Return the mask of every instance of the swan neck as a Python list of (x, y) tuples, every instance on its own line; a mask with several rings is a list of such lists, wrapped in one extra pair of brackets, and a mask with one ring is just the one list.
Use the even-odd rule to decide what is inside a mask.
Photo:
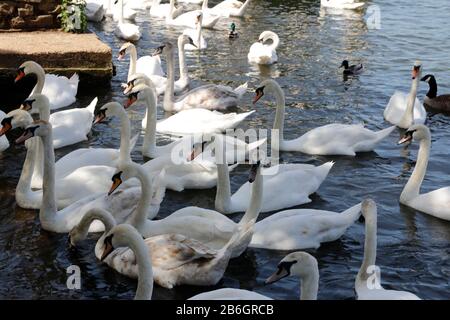
[(42, 120), (43, 120), (48, 122), (50, 118), (50, 105), (49, 105), (46, 103), (41, 103), (43, 104), (38, 104), (39, 117), (41, 121)]
[(418, 153), (417, 160), (414, 170), (410, 177), (401, 194), (400, 198), (401, 202), (406, 202), (420, 195), (420, 188), (426, 173), (428, 163), (431, 144), (431, 140), (430, 137), (420, 140), (420, 145)]
[(119, 10), (119, 24), (122, 24), (124, 22), (123, 11), (124, 11), (123, 8), (123, 0), (118, 0)]
[(116, 224), (114, 219), (111, 214), (107, 211), (103, 209), (99, 208), (93, 208), (84, 215), (76, 228), (77, 228), (77, 232), (85, 236), (87, 236), (89, 229), (91, 225), (94, 220), (98, 220), (102, 222), (105, 228), (104, 234), (108, 233)]
[(21, 174), (16, 188), (16, 198), (26, 198), (26, 196), (31, 190), (31, 182), (34, 170), (34, 163), (39, 160), (36, 148), (38, 143), (40, 143), (39, 137), (33, 137), (26, 143), (27, 147), (27, 151)]
[(276, 50), (279, 45), (280, 41), (278, 35), (274, 33), (270, 36), (270, 40), (271, 38), (273, 42), (269, 46), (272, 50)]
[(408, 127), (414, 123), (414, 111), (415, 101), (417, 93), (418, 85), (420, 78), (420, 72), (415, 79), (413, 79), (409, 95), (408, 96), (407, 105), (406, 110), (402, 118), (403, 127), (407, 128)]
[(130, 63), (128, 75), (128, 79), (129, 79), (135, 74), (136, 74), (137, 55), (137, 51), (135, 46), (130, 46), (128, 50), (129, 50), (130, 58)]
[(43, 195), (41, 208), (39, 213), (41, 222), (44, 226), (48, 222), (56, 218), (57, 208), (56, 204), (55, 187), (55, 156), (53, 147), (53, 143), (52, 130), (49, 130), (48, 134), (41, 137), (43, 145), (44, 166), (43, 185)]
[(133, 239), (133, 241), (130, 241), (129, 247), (134, 253), (136, 258), (136, 262), (138, 266), (138, 283), (135, 298), (135, 300), (151, 300), (153, 289), (153, 272), (152, 268), (150, 247), (147, 246), (143, 240), (137, 241), (137, 239)]
[(262, 208), (263, 188), (263, 176), (261, 173), (261, 168), (258, 168), (257, 174), (255, 180), (252, 184), (252, 191), (249, 205), (245, 213), (240, 222), (241, 225), (244, 225), (254, 219), (257, 219), (260, 213)]
[(281, 143), (284, 139), (284, 130), (285, 108), (285, 97), (283, 92), (279, 85), (275, 85), (277, 86), (274, 86), (274, 91), (276, 99), (277, 107), (276, 111), (274, 124), (273, 129), (278, 130), (279, 134), (279, 142), (281, 146)]
[(208, 0), (204, 0), (202, 6), (202, 11), (205, 10), (209, 9), (208, 8)]
[(131, 154), (130, 146), (131, 134), (130, 121), (125, 111), (121, 112), (120, 111), (119, 117), (121, 126), (120, 127), (120, 139), (119, 162), (122, 163), (131, 162), (131, 157), (130, 152)]
[(371, 274), (368, 273), (370, 266), (374, 266), (376, 263), (377, 237), (377, 217), (376, 213), (365, 216), (365, 236), (364, 251), (363, 262), (357, 276), (357, 280), (362, 286), (366, 283)]
[[(246, 0), (239, 10), (239, 14), (237, 15), (242, 16), (244, 14), (247, 8), (250, 3), (250, 0)], [(278, 44), (277, 45), (278, 47)]]
[(41, 68), (43, 67), (39, 67), (37, 68), (33, 68), (32, 74), (33, 72), (37, 77), (37, 82), (35, 87), (33, 91), (33, 94), (42, 94), (45, 82), (45, 71)]
[[(231, 209), (231, 190), (229, 172), (226, 156), (225, 141), (215, 141), (216, 147), (216, 162), (218, 178), (217, 183), (217, 188), (216, 192), (215, 205), (218, 210), (222, 212), (229, 212)], [(220, 144), (220, 146), (217, 145)]]
[(180, 39), (178, 40), (179, 60), (179, 66), (180, 76), (180, 80), (184, 82), (188, 80), (188, 70), (186, 64), (186, 59), (185, 52), (184, 43), (182, 39)]
[(167, 73), (168, 77), (167, 78), (166, 89), (164, 97), (164, 106), (163, 106), (165, 111), (173, 111), (174, 105), (174, 100), (173, 102), (174, 96), (174, 53), (172, 49), (170, 49), (167, 55)]
[(307, 275), (303, 277), (301, 281), (300, 290), (300, 300), (317, 300), (318, 289), (319, 285), (319, 273), (317, 267), (315, 268), (310, 268)]
[(145, 169), (140, 166), (136, 168), (137, 174), (136, 176), (139, 181), (141, 185), (141, 196), (139, 200), (138, 204), (134, 213), (130, 219), (130, 224), (134, 226), (138, 230), (142, 233), (145, 226), (147, 219), (147, 213), (151, 203), (151, 199), (153, 192), (153, 190), (150, 176), (145, 170)]
[(157, 96), (148, 90), (148, 94), (146, 96), (146, 118), (147, 120), (145, 132), (143, 144), (143, 150), (147, 153), (152, 157), (156, 157), (156, 130), (157, 108)]

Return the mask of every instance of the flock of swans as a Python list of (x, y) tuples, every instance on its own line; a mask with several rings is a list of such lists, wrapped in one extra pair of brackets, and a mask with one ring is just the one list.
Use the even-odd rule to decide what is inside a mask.
[[(19, 109), (1, 115), (0, 147), (6, 153), (9, 143), (4, 134), (19, 127), (24, 133), (14, 142), (26, 144), (27, 152), (15, 194), (19, 207), (38, 210), (42, 228), (51, 232), (68, 233), (71, 246), (77, 246), (92, 232), (102, 232), (95, 246), (96, 257), (120, 273), (138, 280), (136, 299), (151, 299), (154, 282), (168, 289), (180, 285), (213, 286), (220, 281), (231, 259), (239, 256), (248, 248), (295, 251), (282, 259), (273, 275), (265, 281), (269, 284), (288, 276), (298, 277), (301, 282), (300, 299), (316, 299), (319, 288), (319, 273), (317, 261), (312, 255), (297, 250), (317, 248), (323, 243), (337, 240), (360, 218), (365, 218), (364, 257), (355, 281), (356, 298), (361, 299), (420, 299), (412, 293), (368, 286), (369, 268), (376, 264), (377, 238), (377, 207), (374, 201), (365, 199), (342, 212), (289, 208), (311, 202), (309, 196), (318, 190), (333, 168), (333, 161), (318, 166), (303, 164), (281, 164), (267, 169), (259, 160), (250, 165), (248, 181), (232, 195), (229, 174), (236, 166), (235, 161), (248, 161), (250, 153), (265, 143), (265, 139), (250, 143), (222, 133), (237, 126), (254, 112), (236, 113), (226, 111), (240, 104), (247, 89), (246, 83), (236, 88), (210, 84), (192, 88), (185, 57), (185, 50), (202, 50), (208, 46), (201, 34), (202, 27), (211, 28), (221, 17), (242, 16), (251, 1), (226, 0), (211, 8), (205, 0), (201, 10), (180, 13), (172, 0), (166, 5), (154, 0), (149, 12), (151, 16), (165, 18), (168, 24), (194, 28), (180, 33), (177, 43), (165, 42), (149, 56), (138, 57), (137, 48), (128, 41), (119, 50), (118, 59), (130, 59), (128, 75), (123, 87), (127, 103), (110, 102), (98, 107), (96, 98), (87, 107), (56, 111), (75, 102), (79, 77), (66, 78), (49, 74), (36, 62), (28, 61), (19, 66), (16, 82), (31, 73), (37, 77), (36, 87)], [(299, 152), (314, 155), (336, 155), (355, 156), (357, 152), (370, 152), (397, 127), (407, 129), (399, 144), (417, 140), (420, 145), (416, 167), (400, 196), (400, 202), (419, 211), (441, 219), (450, 220), (450, 186), (420, 195), (420, 190), (427, 168), (431, 143), (430, 131), (425, 125), (426, 111), (416, 96), (420, 79), (431, 86), (424, 103), (438, 109), (449, 108), (449, 95), (436, 97), (437, 87), (435, 79), (431, 74), (421, 78), (422, 64), (418, 60), (413, 65), (411, 90), (407, 93), (395, 92), (385, 108), (384, 118), (393, 125), (376, 132), (357, 124), (334, 123), (312, 129), (296, 139), (284, 140), (285, 95), (279, 84), (273, 79), (263, 80), (256, 88), (253, 105), (270, 93), (276, 100), (276, 112), (272, 128), (279, 132), (278, 139), (271, 141), (272, 146), (281, 151)], [(174, 212), (164, 219), (154, 220), (165, 197), (165, 190), (205, 189), (216, 187), (215, 209), (187, 206)], [(55, 161), (54, 150), (86, 140), (91, 127), (113, 117), (120, 120), (120, 148), (80, 148)], [(116, 36), (128, 40), (137, 40), (140, 36), (139, 27), (123, 19), (133, 19), (136, 7), (145, 8), (148, 1), (128, 1), (127, 6), (120, 0), (117, 7), (108, 0), (105, 12), (118, 22)], [(248, 53), (248, 63), (271, 64), (278, 62), (276, 50), (281, 41), (273, 31), (263, 31)], [(130, 153), (137, 144), (138, 136), (132, 137), (130, 120), (126, 111), (143, 105), (147, 113), (142, 121), (144, 135), (141, 154), (152, 159), (143, 164), (133, 163)], [(245, 290), (226, 288), (198, 294), (190, 299), (271, 299), (258, 293)], [(172, 163), (172, 154), (186, 142), (191, 143), (190, 156), (179, 163)], [(323, 5), (357, 8), (359, 4), (352, 1), (322, 0)], [(178, 139), (166, 145), (157, 145), (157, 133), (176, 135)], [(164, 95), (161, 108), (175, 114), (157, 121), (158, 95)], [(350, 66), (348, 61), (343, 61), (344, 74), (356, 74), (362, 71), (362, 65)], [(192, 144), (192, 134), (207, 133), (213, 135), (210, 141), (199, 140)], [(175, 53), (178, 49), (180, 78), (175, 80)], [(245, 211), (240, 221), (236, 222), (225, 215)], [(229, 38), (237, 38), (238, 34), (233, 23)], [(89, 2), (88, 9), (98, 15), (98, 7)], [(260, 212), (275, 212), (269, 216), (258, 220)], [(166, 61), (167, 77), (162, 67), (161, 59)], [(183, 2), (198, 3), (202, 1), (186, 0)], [(36, 113), (38, 120), (31, 118)]]

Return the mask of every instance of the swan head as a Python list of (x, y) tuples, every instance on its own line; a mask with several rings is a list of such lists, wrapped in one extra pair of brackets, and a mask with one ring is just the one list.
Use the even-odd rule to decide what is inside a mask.
[(258, 101), (264, 96), (265, 92), (266, 91), (275, 89), (279, 91), (282, 91), (281, 87), (279, 85), (276, 81), (271, 79), (267, 79), (267, 80), (262, 81), (255, 91), (255, 96), (253, 100), (253, 104), (256, 104), (257, 100)]
[(249, 183), (253, 183), (256, 179), (257, 175), (260, 174), (261, 167), (261, 163), (259, 159), (256, 163), (251, 165), (249, 176), (249, 180), (248, 178)]
[(111, 179), (112, 180), (112, 184), (108, 195), (110, 195), (124, 182), (128, 180), (133, 178), (137, 178), (141, 177), (145, 173), (140, 165), (136, 163), (131, 161), (132, 162), (127, 162), (120, 164)]
[(195, 44), (192, 38), (185, 34), (181, 34), (178, 39), (179, 43), (183, 46), (187, 44), (189, 44), (197, 48), (199, 48)]
[(195, 24), (198, 25), (200, 24), (201, 26), (203, 18), (203, 14), (202, 11), (199, 10), (196, 16), (196, 19)]
[(1, 124), (2, 126), (0, 130), (0, 136), (2, 136), (8, 132), (9, 131), (16, 128), (22, 128), (24, 129), (32, 123), (33, 123), (33, 119), (29, 113), (25, 111), (20, 109), (17, 109), (10, 112), (2, 119)]
[(30, 114), (34, 114), (39, 113), (39, 107), (41, 106), (45, 106), (50, 107), (50, 103), (48, 97), (42, 94), (33, 94), (22, 103), (20, 109), (24, 110), (30, 113)]
[(426, 75), (419, 80), (422, 81), (429, 83), (430, 81), (434, 81), (435, 83), (435, 79), (434, 75), (430, 74), (428, 74)]
[(45, 72), (43, 68), (37, 63), (33, 61), (27, 61), (20, 65), (20, 66), (17, 71), (17, 75), (15, 79), (15, 82), (19, 81), (27, 75), (32, 73), (37, 74), (39, 73), (45, 75)]
[(413, 67), (412, 72), (412, 78), (413, 80), (420, 76), (421, 71), (422, 67), (422, 65), (420, 61), (418, 60), (416, 60)]
[(274, 32), (270, 31), (263, 31), (260, 35), (257, 42), (264, 43), (269, 40), (274, 40), (274, 38), (278, 38), (278, 37)]
[(117, 248), (122, 247), (129, 247), (136, 243), (143, 242), (143, 238), (135, 228), (129, 224), (120, 224), (111, 229), (107, 234), (103, 241), (104, 243), (104, 249), (100, 260), (103, 261)]
[(51, 133), (52, 128), (51, 124), (48, 122), (42, 120), (38, 120), (26, 127), (24, 131), (20, 137), (15, 140), (16, 144), (20, 144), (33, 137), (38, 136), (42, 137), (46, 136)]
[(361, 210), (362, 216), (363, 216), (365, 221), (371, 223), (376, 223), (377, 215), (377, 206), (375, 201), (369, 198), (362, 200), (361, 206)]
[[(157, 90), (153, 87), (148, 86), (145, 84), (141, 84), (134, 86), (132, 90), (128, 93), (127, 99), (125, 102), (125, 108), (127, 109), (136, 103), (145, 101), (149, 96), (153, 102), (154, 101), (155, 101), (157, 96), (156, 91)], [(154, 102), (153, 106), (156, 107), (156, 105)]]
[(409, 127), (402, 137), (398, 142), (398, 144), (403, 144), (410, 141), (414, 140), (419, 141), (425, 139), (429, 140), (430, 138), (431, 140), (431, 135), (429, 130), (428, 127), (422, 124), (417, 124), (410, 127)]
[(174, 47), (172, 43), (168, 42), (165, 43), (157, 48), (153, 51), (152, 56), (157, 56), (163, 54), (166, 56), (168, 56), (173, 53)]
[(130, 77), (127, 83), (127, 85), (123, 93), (128, 94), (132, 91), (135, 86), (142, 84), (146, 85), (150, 87), (153, 86), (154, 88), (154, 85), (151, 79), (144, 74), (142, 73), (136, 73)]
[(280, 262), (277, 267), (277, 271), (268, 278), (266, 279), (265, 283), (270, 284), (280, 280), (281, 279), (290, 276), (296, 276), (302, 278), (302, 279), (308, 277), (311, 273), (311, 271), (318, 273), (318, 267), (317, 260), (311, 255), (305, 252), (300, 251), (291, 253), (284, 257)]
[(101, 122), (108, 117), (120, 115), (121, 113), (125, 113), (125, 112), (121, 104), (117, 102), (110, 102), (105, 104), (95, 112), (95, 117), (93, 123), (96, 124)]
[(126, 55), (129, 51), (130, 48), (135, 48), (134, 44), (128, 42), (121, 46), (120, 50), (119, 48), (119, 53), (117, 59), (120, 60), (124, 60)]

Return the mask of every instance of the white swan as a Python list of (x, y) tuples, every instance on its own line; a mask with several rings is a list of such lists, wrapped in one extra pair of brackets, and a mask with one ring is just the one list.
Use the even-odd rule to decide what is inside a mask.
[(128, 80), (133, 75), (137, 73), (143, 73), (150, 78), (153, 75), (164, 76), (164, 72), (161, 65), (161, 60), (159, 56), (143, 56), (138, 59), (137, 56), (137, 52), (136, 48), (134, 44), (128, 42), (121, 46), (119, 51), (118, 60), (124, 60), (127, 53), (130, 57), (130, 62), (128, 74)]
[(106, 10), (104, 8), (103, 4), (99, 3), (95, 1), (86, 1), (85, 13), (88, 21), (95, 22), (100, 22), (104, 19)]
[[(127, 197), (122, 198), (126, 193), (118, 193), (115, 198), (107, 197), (98, 189), (93, 188), (87, 183), (83, 183), (77, 187), (77, 185), (71, 185), (75, 180), (69, 181), (65, 184), (60, 179), (56, 185), (54, 170), (54, 151), (52, 145), (51, 123), (40, 120), (27, 127), (22, 136), (17, 139), (15, 143), (21, 143), (34, 136), (41, 137), (44, 147), (44, 180), (43, 191), (40, 195), (41, 204), (36, 208), (40, 208), (39, 217), (43, 229), (54, 232), (61, 233), (69, 232), (80, 220), (84, 214), (93, 207), (99, 207), (111, 210), (118, 222), (123, 222), (128, 215), (133, 211), (136, 199), (129, 202)], [(59, 191), (60, 194), (66, 192), (70, 194), (70, 192), (75, 193), (89, 189), (89, 192), (84, 192), (85, 196), (63, 209), (58, 211), (55, 193)], [(89, 230), (93, 232), (103, 231), (103, 224), (97, 223)], [(29, 168), (27, 169), (25, 165), (21, 175), (30, 175)], [(17, 189), (22, 188), (18, 184)]]
[[(252, 44), (249, 50), (248, 59), (249, 63), (264, 65), (268, 65), (276, 63), (278, 61), (278, 57), (276, 52), (277, 46), (278, 48), (280, 42), (279, 38), (277, 34), (271, 31), (265, 31), (260, 34), (257, 42)], [(271, 41), (271, 44), (266, 44), (266, 41)]]
[(321, 0), (321, 6), (326, 8), (347, 9), (356, 9), (360, 8), (365, 5), (364, 4), (363, 2), (355, 2), (355, 0)]
[(41, 120), (49, 121), (52, 125), (53, 129), (53, 145), (55, 149), (61, 148), (69, 145), (88, 140), (87, 136), (91, 129), (94, 117), (94, 112), (98, 99), (94, 98), (92, 102), (85, 108), (75, 108), (61, 111), (50, 114), (50, 101), (44, 94), (32, 94), (22, 105), (20, 108), (33, 114), (38, 113)]
[(331, 124), (315, 128), (309, 131), (300, 137), (292, 140), (284, 140), (284, 129), (285, 97), (283, 91), (276, 81), (270, 79), (262, 82), (259, 88), (256, 89), (256, 95), (253, 103), (255, 103), (268, 91), (273, 92), (277, 102), (277, 107), (273, 129), (279, 131), (279, 141), (272, 141), (272, 145), (282, 151), (297, 151), (309, 154), (320, 155), (343, 155), (354, 156), (358, 152), (369, 152), (373, 150), (379, 142), (388, 136), (395, 128), (394, 126), (375, 132), (365, 128), (360, 124), (349, 125), (345, 124)]
[[(195, 29), (196, 25), (196, 18), (201, 10), (195, 10), (183, 13), (176, 17), (174, 16), (175, 10), (175, 6), (171, 4), (171, 13), (166, 18), (166, 23), (167, 25), (188, 27), (189, 28)], [(220, 16), (216, 15), (209, 15), (207, 11), (203, 11), (202, 27), (212, 29), (221, 18)]]
[[(184, 151), (192, 151), (192, 146), (205, 141), (209, 143), (208, 137), (200, 134), (187, 136), (162, 146), (156, 146), (156, 140), (157, 106), (157, 96), (153, 85), (149, 82), (149, 86), (141, 84), (134, 86), (131, 92), (129, 92), (129, 97), (127, 101), (127, 108), (130, 108), (142, 102), (146, 105), (146, 114), (142, 122), (142, 126), (145, 130), (142, 152), (143, 155), (150, 158), (155, 158), (163, 156), (167, 156)], [(248, 144), (244, 141), (227, 135), (225, 137), (227, 162), (232, 163), (246, 160), (251, 152), (267, 141), (263, 139)], [(212, 150), (212, 144), (209, 144), (202, 152), (203, 159), (206, 159), (205, 153)], [(211, 156), (207, 160), (215, 162), (215, 157)]]
[(297, 250), (313, 248), (316, 249), (320, 247), (321, 243), (334, 241), (340, 238), (346, 231), (360, 216), (361, 204), (357, 204), (341, 213), (321, 210), (309, 209), (297, 209), (282, 211), (274, 214), (256, 223), (254, 229), (254, 234), (251, 242), (250, 247), (277, 250)]
[(450, 221), (450, 187), (441, 188), (424, 194), (420, 194), (420, 189), (427, 169), (431, 145), (431, 137), (429, 129), (424, 125), (412, 125), (406, 132), (404, 136), (398, 143), (403, 143), (413, 140), (411, 139), (418, 140), (420, 144), (417, 160), (414, 170), (403, 190), (400, 196), (400, 203), (401, 203), (417, 210), (441, 219)]
[[(7, 129), (7, 126), (4, 130), (3, 118), (4, 119), (6, 115), (3, 111), (0, 110), (0, 121), (2, 125), (2, 128), (0, 132), (0, 152), (1, 152), (9, 148), (9, 142), (5, 135), (3, 134), (7, 132), (6, 131), (4, 132), (5, 129)], [(5, 123), (6, 125), (6, 122)]]
[(384, 289), (381, 285), (380, 271), (376, 264), (377, 238), (377, 209), (376, 204), (372, 199), (367, 199), (362, 202), (362, 214), (365, 219), (365, 237), (363, 262), (355, 280), (355, 289), (358, 300), (420, 300), (420, 298), (410, 292)]
[(74, 74), (69, 80), (67, 77), (50, 74), (45, 74), (44, 70), (40, 65), (33, 61), (26, 61), (19, 67), (17, 76), (15, 81), (18, 81), (29, 74), (35, 74), (37, 78), (37, 82), (32, 94), (37, 93), (43, 94), (49, 98), (51, 110), (53, 110), (68, 106), (75, 102), (78, 88), (79, 78), (77, 74)]
[[(289, 276), (294, 276), (299, 277), (301, 282), (300, 293), (300, 300), (316, 300), (319, 286), (319, 273), (317, 260), (311, 255), (305, 252), (293, 252), (284, 257), (277, 266), (277, 271), (265, 280), (266, 284), (270, 284)], [(205, 292), (192, 297), (188, 300), (273, 300), (270, 298), (252, 291), (239, 289), (225, 288), (207, 292)]]
[[(52, 171), (53, 186), (57, 185), (55, 197), (58, 208), (64, 208), (81, 199), (94, 195), (107, 192), (110, 186), (109, 182), (111, 177), (115, 171), (115, 168), (107, 166), (96, 166), (94, 165), (78, 168), (66, 176), (62, 178), (55, 179), (54, 166), (54, 153), (45, 149), (52, 148), (52, 142), (51, 124), (41, 120), (28, 126), (24, 133), (18, 141), (22, 142), (31, 138), (38, 132), (41, 136), (44, 146), (44, 161), (43, 190), (31, 190), (31, 180), (34, 169), (35, 155), (35, 151), (28, 149), (22, 171), (16, 190), (16, 202), (21, 208), (36, 209), (42, 208), (43, 198), (43, 193), (46, 187), (45, 168), (48, 167), (48, 172)], [(24, 110), (17, 110), (26, 113)]]
[(114, 32), (117, 37), (125, 40), (132, 41), (136, 41), (140, 39), (141, 37), (140, 27), (132, 23), (126, 22), (124, 22), (123, 11), (123, 0), (115, 0), (119, 2), (119, 16), (118, 23)]
[[(241, 228), (220, 251), (212, 249), (198, 241), (178, 234), (166, 234), (143, 239), (136, 229), (128, 224), (122, 224), (114, 227), (98, 240), (95, 251), (101, 253), (100, 260), (105, 262), (111, 267), (120, 273), (132, 278), (139, 278), (139, 268), (146, 266), (141, 264), (136, 252), (127, 248), (128, 246), (135, 247), (141, 247), (140, 252), (151, 252), (151, 263), (154, 271), (152, 279), (161, 286), (170, 289), (178, 285), (199, 285), (204, 286), (215, 285), (222, 278), (229, 261), (231, 249), (240, 243), (241, 239), (246, 238), (250, 228)], [(119, 240), (124, 235), (131, 236), (135, 245)]]
[(118, 21), (122, 18), (128, 20), (134, 21), (137, 15), (137, 11), (132, 9), (127, 6), (123, 6), (123, 12), (117, 4), (117, 0), (105, 0), (105, 3), (106, 11), (105, 15), (113, 18), (113, 20)]
[(228, 108), (237, 107), (240, 100), (246, 91), (247, 83), (244, 84), (233, 90), (233, 89), (227, 86), (208, 84), (210, 85), (204, 85), (191, 90), (174, 100), (174, 46), (169, 42), (158, 48), (158, 52), (165, 54), (167, 65), (167, 73), (168, 75), (164, 97), (163, 107), (165, 111), (172, 112), (177, 112), (183, 110), (197, 108), (202, 108), (212, 110), (224, 110)]
[(212, 15), (217, 15), (227, 17), (233, 16), (238, 17), (243, 17), (251, 1), (252, 0), (246, 0), (243, 2), (236, 0), (225, 0), (219, 3), (212, 8), (208, 8), (208, 0), (204, 0), (202, 10), (207, 12)]
[[(148, 207), (150, 203), (150, 195), (159, 193), (153, 191), (154, 188), (151, 182), (150, 177), (145, 167), (134, 163), (130, 163), (120, 167), (114, 177), (114, 187), (118, 187), (121, 183), (131, 179), (136, 178), (141, 182), (142, 194), (135, 212), (131, 215), (127, 221), (139, 230), (144, 237), (149, 237), (164, 234), (173, 233), (180, 234), (199, 241), (207, 246), (218, 250), (228, 243), (233, 235), (238, 231), (239, 227), (246, 225), (254, 224), (260, 212), (261, 206), (263, 178), (260, 173), (260, 169), (258, 165), (253, 165), (250, 171), (249, 180), (252, 184), (252, 188), (250, 202), (246, 212), (239, 223), (237, 223), (216, 211), (191, 206), (180, 209), (163, 219), (153, 221), (148, 219)], [(231, 257), (236, 257), (242, 254), (250, 243), (253, 232), (250, 229), (247, 239), (242, 239), (239, 245), (232, 248), (231, 253)], [(153, 196), (159, 200), (161, 197)], [(250, 193), (246, 196), (250, 197)]]
[(197, 4), (197, 5), (202, 4), (204, 0), (178, 0), (178, 2), (182, 3)]
[(426, 119), (426, 111), (424, 107), (416, 97), (417, 91), (421, 77), (420, 77), (422, 70), (422, 66), (420, 61), (416, 61), (412, 71), (412, 83), (410, 93), (405, 93), (398, 91), (394, 92), (387, 105), (384, 111), (384, 118), (389, 122), (401, 128), (406, 129), (414, 124), (423, 124)]
[(188, 44), (185, 45), (185, 49), (190, 51), (195, 50), (203, 50), (207, 48), (207, 43), (205, 39), (202, 34), (202, 25), (203, 15), (201, 11), (200, 10), (197, 17), (195, 30), (193, 29), (185, 29), (182, 34), (189, 36), (193, 41), (194, 45)]
[[(334, 163), (329, 162), (317, 167), (312, 165), (298, 164), (281, 164), (268, 168), (264, 168), (262, 174), (265, 175), (264, 186), (264, 192), (261, 212), (267, 212), (287, 208), (311, 202), (309, 195), (317, 191), (320, 186), (327, 176)], [(227, 168), (225, 153), (217, 149), (221, 147), (222, 142), (220, 136), (216, 136), (216, 155), (223, 157), (217, 160), (218, 174), (217, 191), (215, 201), (215, 209), (226, 214), (245, 211), (248, 207), (248, 196), (251, 187), (248, 182), (243, 185), (231, 196), (231, 190), (229, 174)]]
[[(131, 54), (130, 56), (130, 64), (127, 81), (127, 87), (124, 92), (126, 94), (131, 90), (133, 86), (142, 83), (148, 85), (152, 84), (156, 89), (159, 96), (164, 93), (166, 88), (167, 78), (160, 75), (150, 74), (143, 69), (138, 71), (143, 71), (143, 73), (137, 73), (135, 60)], [(193, 45), (193, 40), (189, 37), (185, 35), (180, 35), (178, 38), (179, 64), (180, 78), (174, 83), (174, 93), (180, 93), (190, 86), (190, 80), (186, 63), (185, 50), (184, 46), (188, 44)], [(160, 61), (160, 55), (158, 54), (152, 55)]]
[(171, 14), (173, 18), (174, 17), (178, 16), (181, 12), (182, 8), (175, 9), (173, 13), (171, 8), (172, 4), (175, 0), (170, 0), (170, 2), (169, 3), (161, 4), (161, 0), (153, 0), (152, 5), (149, 12), (151, 16), (161, 18), (165, 18)]

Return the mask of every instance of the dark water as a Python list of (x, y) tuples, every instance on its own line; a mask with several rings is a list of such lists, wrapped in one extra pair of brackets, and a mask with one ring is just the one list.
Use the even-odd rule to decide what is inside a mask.
[[(423, 3), (405, 0), (392, 1), (384, 0), (369, 2), (378, 5), (381, 11), (381, 29), (369, 30), (366, 25), (363, 12), (354, 12), (338, 15), (320, 11), (319, 1), (254, 1), (244, 19), (234, 19), (241, 38), (230, 42), (226, 36), (228, 22), (220, 23), (215, 31), (205, 31), (209, 49), (201, 54), (190, 53), (188, 57), (189, 70), (194, 80), (193, 86), (208, 82), (227, 84), (236, 86), (248, 80), (253, 89), (261, 79), (269, 76), (277, 79), (287, 95), (286, 138), (297, 137), (312, 128), (334, 122), (365, 123), (370, 129), (381, 129), (390, 125), (383, 120), (383, 110), (394, 89), (409, 91), (410, 69), (414, 60), (422, 59), (424, 72), (436, 74), (440, 93), (450, 92), (448, 21), (450, 17), (450, 3), (446, 0)], [(416, 159), (417, 143), (406, 150), (396, 144), (401, 131), (396, 131), (373, 152), (352, 158), (308, 156), (297, 153), (282, 153), (283, 162), (302, 162), (318, 164), (334, 159), (336, 163), (327, 179), (307, 207), (341, 211), (369, 196), (377, 201), (379, 208), (378, 264), (382, 272), (382, 283), (385, 287), (411, 291), (426, 299), (450, 299), (450, 224), (398, 205), (398, 197), (412, 170)], [(14, 192), (25, 154), (22, 148), (14, 146), (0, 156), (0, 298), (89, 298), (132, 299), (137, 283), (119, 275), (97, 261), (93, 253), (95, 234), (78, 250), (67, 250), (67, 236), (54, 234), (41, 230), (36, 211), (22, 210), (15, 205)], [(322, 246), (319, 250), (310, 252), (319, 260), (320, 276), (319, 299), (354, 299), (354, 280), (362, 260), (364, 235), (364, 225), (356, 222), (340, 240)], [(277, 299), (297, 299), (299, 292), (298, 279), (288, 278), (267, 287), (262, 283), (286, 253), (249, 249), (245, 254), (231, 262), (224, 277), (217, 287), (234, 287), (254, 290)], [(448, 161), (450, 153), (449, 117), (442, 115), (430, 116), (428, 120), (433, 142), (429, 167), (423, 186), (423, 192), (448, 185)], [(264, 29), (275, 31), (282, 40), (278, 50), (279, 64), (260, 70), (249, 66), (246, 57), (250, 45)], [(140, 56), (166, 40), (175, 40), (181, 30), (165, 26), (162, 21), (152, 21), (143, 13), (137, 18), (144, 35), (137, 45)], [(188, 204), (213, 209), (215, 189), (201, 191), (167, 192), (160, 213), (161, 218)], [(120, 85), (126, 78), (128, 63), (115, 61), (118, 71), (110, 90), (95, 89), (79, 96), (77, 106), (85, 106), (97, 94), (101, 104), (114, 99), (122, 100)], [(76, 148), (87, 146), (118, 146), (117, 120), (94, 128), (89, 142), (57, 151), (58, 157)], [(266, 97), (264, 102), (255, 107), (258, 113), (244, 125), (257, 128), (271, 128), (274, 115), (274, 102)], [(183, 286), (172, 290), (155, 287), (153, 299), (184, 299), (209, 288)], [(344, 58), (365, 64), (366, 72), (357, 79), (351, 79), (344, 83), (338, 67)], [(113, 37), (114, 24), (108, 21), (101, 25), (90, 25), (91, 29), (112, 46), (114, 56), (123, 42)], [(80, 266), (82, 274), (82, 289), (74, 292), (66, 288), (66, 267), (74, 264)], [(233, 191), (242, 184), (247, 177), (245, 166), (232, 173)], [(249, 90), (239, 111), (251, 110), (251, 90)], [(139, 129), (143, 110), (133, 112), (135, 130)], [(422, 82), (418, 97), (422, 100), (427, 88)], [(135, 161), (144, 161), (136, 150), (133, 154)]]

